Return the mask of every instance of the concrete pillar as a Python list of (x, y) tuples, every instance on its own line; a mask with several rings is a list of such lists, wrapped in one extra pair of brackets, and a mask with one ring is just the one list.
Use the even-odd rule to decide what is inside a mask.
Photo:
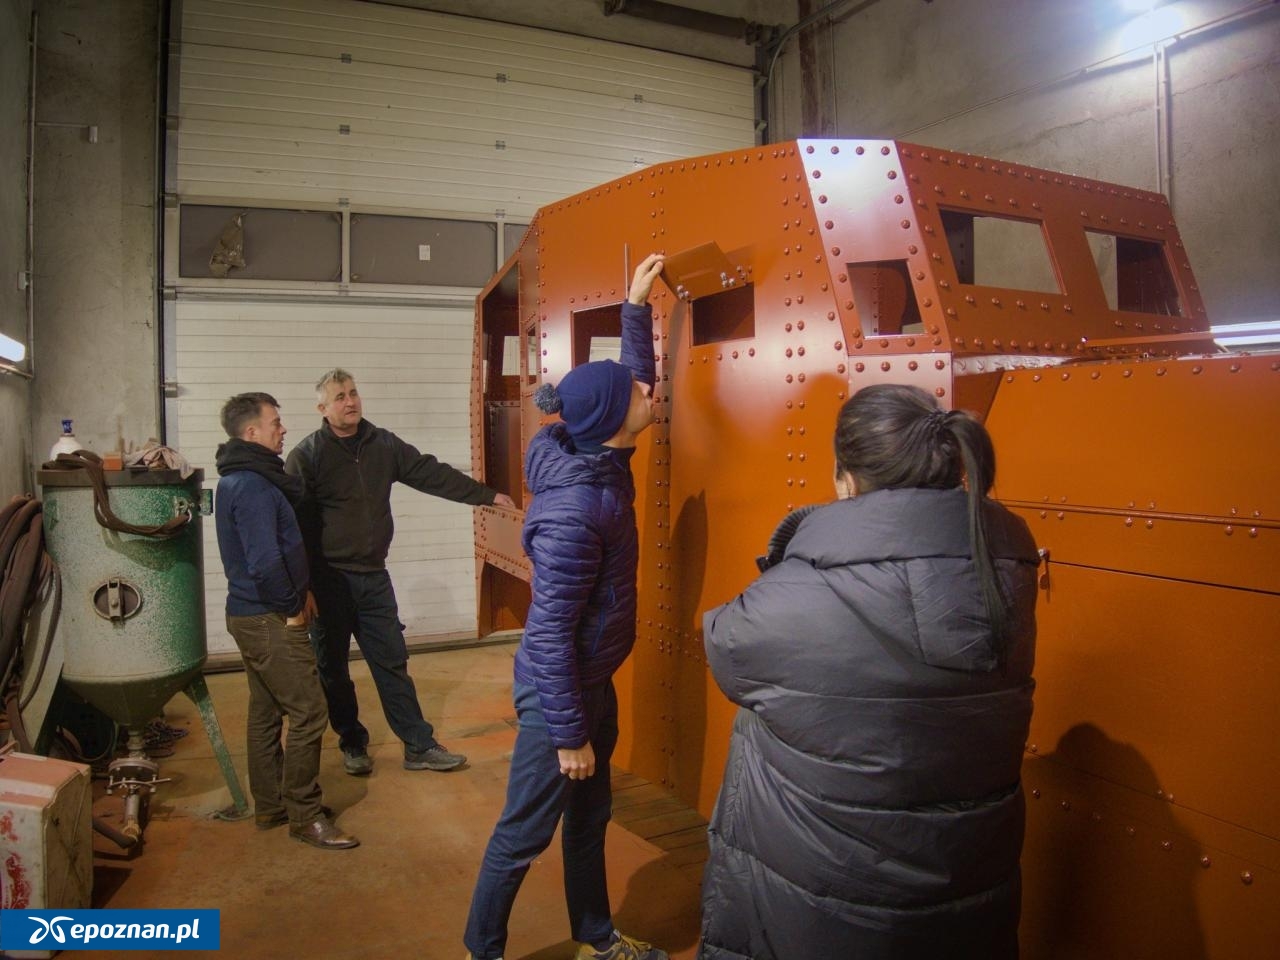
[[(25, 296), (17, 278), (25, 271), (26, 195), (27, 90), (29, 83), (28, 38), (31, 6), (29, 0), (5, 0), (0, 5), (0, 219), (0, 333), (26, 342)], [(30, 490), (29, 457), (29, 383), (23, 377), (0, 372), (0, 503), (6, 502), (10, 496)]]
[[(156, 79), (158, 4), (150, 0), (48, 0), (35, 3), (40, 22), (37, 55), (37, 121), (60, 126), (38, 126), (35, 144), (35, 271), (37, 376), (30, 391), (34, 458), (42, 461), (58, 434), (60, 418), (73, 417), (81, 444), (100, 453), (117, 448), (122, 440), (139, 445), (158, 433), (156, 217)], [(96, 127), (96, 143), (85, 128)]]

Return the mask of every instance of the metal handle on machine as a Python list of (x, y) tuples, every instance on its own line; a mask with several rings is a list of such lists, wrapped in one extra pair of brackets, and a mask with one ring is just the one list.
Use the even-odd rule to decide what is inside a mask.
[(189, 520), (197, 516), (210, 516), (213, 511), (213, 505), (212, 490), (206, 489), (200, 489), (198, 500), (178, 496), (174, 498), (174, 518), (182, 517)]
[(134, 584), (121, 578), (109, 578), (98, 586), (94, 591), (91, 600), (94, 611), (101, 617), (115, 623), (121, 623), (138, 612), (142, 603), (141, 593)]

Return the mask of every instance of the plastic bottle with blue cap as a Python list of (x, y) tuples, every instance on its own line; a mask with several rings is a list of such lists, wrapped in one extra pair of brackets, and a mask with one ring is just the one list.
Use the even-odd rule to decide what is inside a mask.
[(61, 419), (62, 431), (61, 435), (51, 448), (49, 459), (54, 461), (60, 453), (73, 453), (82, 448), (74, 433), (72, 419)]

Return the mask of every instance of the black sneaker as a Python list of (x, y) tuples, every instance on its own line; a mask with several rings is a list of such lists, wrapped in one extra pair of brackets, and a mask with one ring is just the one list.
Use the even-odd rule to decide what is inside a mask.
[(365, 747), (343, 749), (343, 764), (345, 772), (352, 776), (365, 776), (370, 774), (373, 768), (373, 762)]
[(430, 770), (440, 772), (451, 771), (466, 763), (466, 756), (449, 752), (442, 746), (437, 744), (424, 751), (415, 751), (406, 749), (403, 766), (407, 770)]

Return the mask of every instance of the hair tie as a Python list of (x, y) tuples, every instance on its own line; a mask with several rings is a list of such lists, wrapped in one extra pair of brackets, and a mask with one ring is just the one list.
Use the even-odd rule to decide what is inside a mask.
[(926, 415), (926, 421), (932, 434), (936, 437), (949, 427), (951, 421), (950, 412), (939, 409), (935, 409)]
[(546, 414), (558, 414), (564, 405), (554, 384), (543, 382), (535, 391), (533, 398), (535, 405)]

